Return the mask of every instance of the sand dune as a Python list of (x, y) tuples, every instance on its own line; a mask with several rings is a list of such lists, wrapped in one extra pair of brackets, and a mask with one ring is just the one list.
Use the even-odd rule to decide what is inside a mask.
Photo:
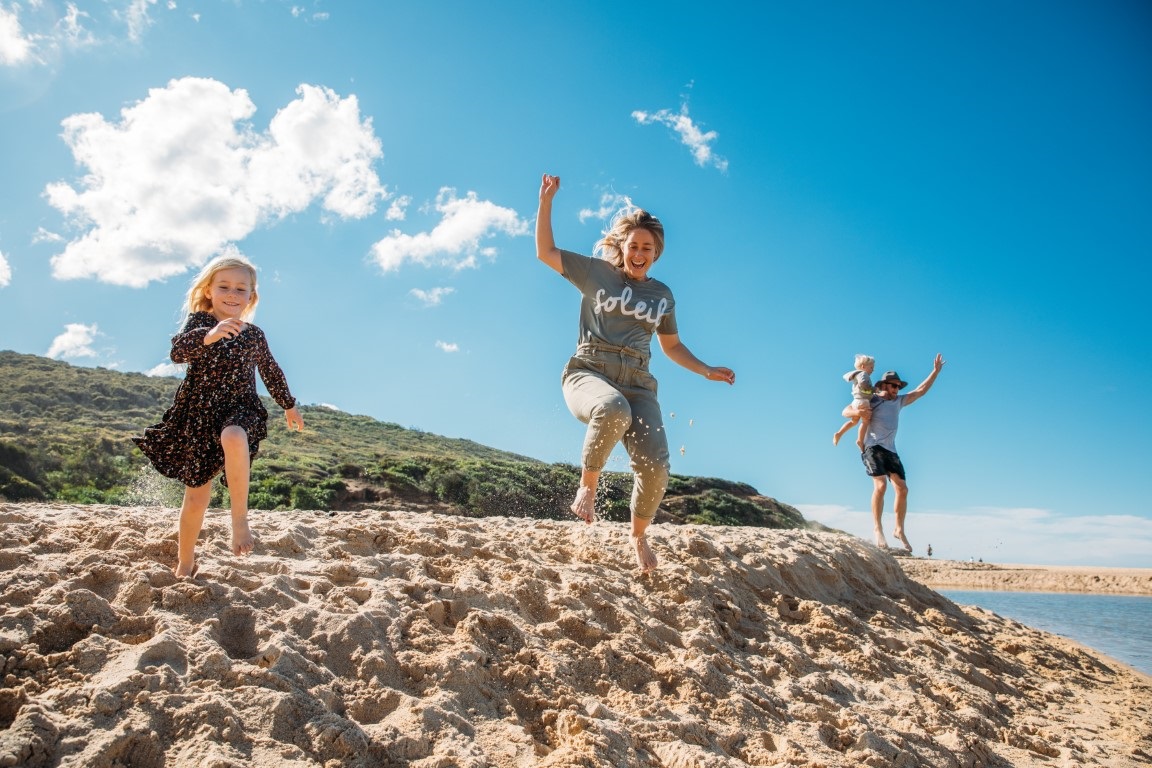
[(200, 573), (191, 581), (173, 579), (176, 511), (158, 508), (0, 504), (0, 647), (4, 660), (0, 705), (0, 766), (269, 767), (696, 766), (1137, 766), (1152, 762), (1152, 681), (1070, 642), (973, 608), (966, 612), (906, 575), (899, 561), (850, 536), (789, 531), (657, 526), (652, 540), (663, 566), (649, 578), (636, 575), (623, 526), (503, 518), (465, 519), (410, 506), (351, 513), (253, 513), (258, 553), (245, 559), (230, 556), (225, 512), (211, 510), (200, 547)]

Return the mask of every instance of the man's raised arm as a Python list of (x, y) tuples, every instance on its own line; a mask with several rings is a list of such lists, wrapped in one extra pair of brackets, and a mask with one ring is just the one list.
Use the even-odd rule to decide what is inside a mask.
[(934, 358), (933, 369), (926, 379), (913, 390), (905, 395), (904, 400), (904, 407), (914, 402), (927, 393), (934, 383), (945, 362), (940, 353)]

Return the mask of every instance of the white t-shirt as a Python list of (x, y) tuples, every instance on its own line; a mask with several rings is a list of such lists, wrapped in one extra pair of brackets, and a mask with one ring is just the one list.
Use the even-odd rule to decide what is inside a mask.
[(899, 414), (903, 407), (906, 395), (898, 395), (895, 399), (889, 400), (876, 396), (871, 399), (871, 418), (868, 431), (864, 442), (865, 448), (874, 445), (878, 445), (894, 453), (896, 452), (895, 442), (899, 419)]

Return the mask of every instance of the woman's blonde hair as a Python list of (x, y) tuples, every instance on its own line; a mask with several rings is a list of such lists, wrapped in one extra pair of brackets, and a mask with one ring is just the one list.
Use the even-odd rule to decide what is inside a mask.
[(632, 205), (630, 200), (627, 205), (613, 216), (609, 229), (603, 232), (603, 238), (595, 245), (594, 254), (619, 268), (623, 268), (624, 262), (623, 245), (633, 230), (644, 229), (651, 233), (655, 242), (655, 257), (653, 261), (658, 260), (664, 249), (664, 227), (660, 221), (649, 213)]
[(249, 321), (253, 318), (258, 301), (256, 268), (249, 260), (235, 253), (217, 257), (204, 266), (192, 282), (186, 298), (186, 311), (188, 315), (198, 312), (211, 312), (212, 303), (206, 292), (217, 273), (226, 269), (239, 268), (248, 269), (251, 279), (251, 294), (248, 305), (241, 314), (241, 320)]

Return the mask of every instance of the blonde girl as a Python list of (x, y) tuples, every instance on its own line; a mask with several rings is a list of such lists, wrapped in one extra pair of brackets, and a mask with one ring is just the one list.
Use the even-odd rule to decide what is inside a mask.
[(187, 316), (181, 331), (172, 340), (170, 358), (174, 363), (187, 364), (186, 375), (161, 423), (145, 430), (144, 436), (133, 439), (160, 474), (182, 481), (186, 486), (180, 518), (176, 577), (191, 577), (196, 573), (195, 546), (210, 499), (212, 478), (223, 469), (223, 481), (230, 494), (233, 554), (248, 555), (255, 546), (247, 518), (250, 465), (261, 440), (267, 436), (267, 413), (256, 390), (255, 373), (257, 369), (274, 400), (285, 410), (288, 428), (304, 429), (302, 419), (283, 373), (270, 352), (263, 332), (250, 322), (258, 302), (256, 269), (252, 263), (240, 256), (220, 256), (205, 266), (192, 282), (186, 301)]

